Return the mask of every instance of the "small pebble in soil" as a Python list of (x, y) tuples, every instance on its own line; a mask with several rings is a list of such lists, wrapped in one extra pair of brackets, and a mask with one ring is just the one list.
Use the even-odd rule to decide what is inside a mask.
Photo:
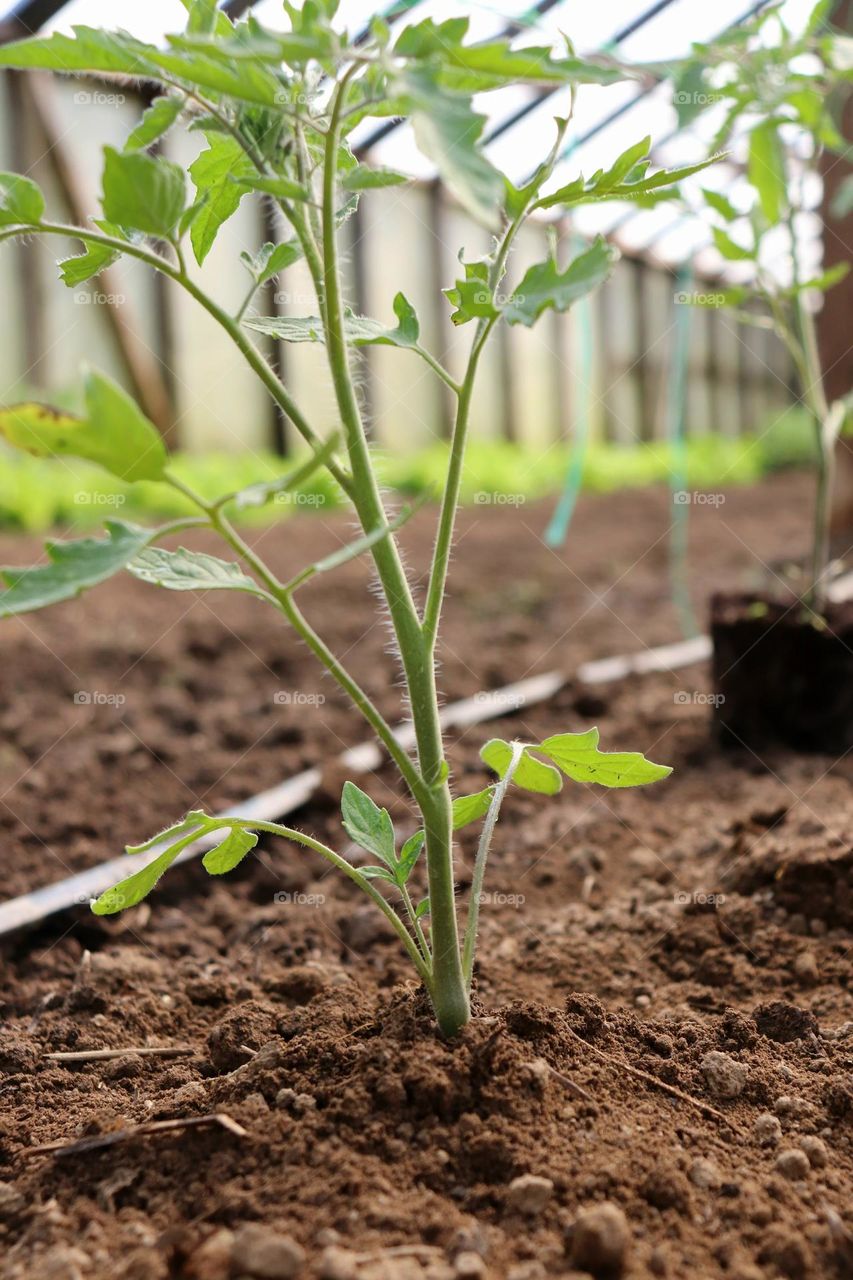
[(472, 1251), (463, 1251), (456, 1256), (454, 1264), (455, 1273), (462, 1280), (477, 1280), (485, 1274), (486, 1265), (480, 1254)]
[(825, 1143), (819, 1136), (805, 1135), (799, 1141), (799, 1146), (806, 1156), (812, 1168), (822, 1168), (826, 1166), (828, 1161), (828, 1151)]
[(214, 1232), (192, 1253), (187, 1263), (186, 1272), (190, 1280), (231, 1280), (231, 1263), (234, 1237), (231, 1231), (223, 1228)]
[(778, 1118), (768, 1112), (763, 1112), (755, 1120), (753, 1126), (753, 1135), (761, 1146), (770, 1147), (777, 1146), (782, 1136), (782, 1127)]
[(552, 1196), (554, 1185), (550, 1179), (536, 1174), (524, 1174), (513, 1179), (509, 1186), (507, 1196), (507, 1205), (510, 1210), (532, 1216), (541, 1212)]
[(321, 1280), (356, 1280), (358, 1273), (358, 1265), (357, 1256), (349, 1250), (334, 1245), (326, 1248), (321, 1256), (320, 1263), (320, 1274)]
[(237, 1231), (233, 1241), (231, 1255), (231, 1268), (235, 1275), (247, 1275), (260, 1280), (291, 1280), (301, 1272), (306, 1257), (300, 1246), (288, 1236), (279, 1233), (261, 1224), (246, 1224)]
[(737, 1098), (743, 1091), (748, 1081), (748, 1068), (730, 1055), (719, 1051), (712, 1051), (705, 1054), (700, 1064), (709, 1093), (720, 1098)]
[(796, 1148), (789, 1148), (780, 1152), (776, 1158), (774, 1167), (779, 1174), (793, 1181), (804, 1180), (808, 1175), (811, 1167), (807, 1156), (804, 1151)]
[(793, 965), (794, 974), (803, 985), (814, 985), (820, 981), (820, 971), (815, 955), (810, 951), (806, 951), (799, 954), (795, 959)]
[(703, 1190), (715, 1190), (719, 1188), (722, 1180), (719, 1169), (713, 1161), (699, 1157), (692, 1162), (688, 1175), (692, 1183), (697, 1187)]
[(580, 1270), (587, 1271), (596, 1277), (618, 1277), (623, 1274), (626, 1256), (630, 1240), (630, 1229), (624, 1212), (613, 1202), (605, 1202), (581, 1212), (570, 1229), (569, 1255), (571, 1264)]

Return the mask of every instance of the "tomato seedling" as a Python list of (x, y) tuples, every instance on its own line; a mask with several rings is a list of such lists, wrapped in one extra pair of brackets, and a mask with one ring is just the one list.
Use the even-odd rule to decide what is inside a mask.
[[(841, 263), (815, 276), (803, 269), (797, 224), (809, 215), (820, 155), (826, 151), (846, 157), (850, 149), (836, 124), (853, 78), (853, 38), (825, 28), (833, 7), (832, 0), (819, 0), (799, 34), (787, 28), (776, 5), (711, 44), (696, 45), (675, 80), (675, 100), (682, 125), (710, 107), (724, 116), (711, 147), (736, 145), (745, 119), (749, 122), (746, 170), (747, 202), (735, 204), (725, 192), (705, 189), (706, 212), (713, 215), (712, 235), (715, 246), (726, 261), (752, 269), (748, 283), (698, 297), (718, 306), (718, 297), (746, 324), (773, 327), (788, 349), (800, 381), (803, 400), (814, 425), (818, 461), (809, 578), (802, 598), (819, 613), (822, 607), (829, 556), (830, 501), (836, 440), (849, 420), (851, 397), (829, 404), (824, 390), (814, 319), (816, 300), (846, 276), (850, 263)], [(839, 203), (848, 209), (853, 205), (853, 179), (838, 192)], [(780, 270), (779, 232), (787, 242), (787, 270)]]
[[(549, 188), (580, 84), (609, 84), (625, 74), (612, 62), (507, 42), (467, 43), (467, 19), (419, 22), (396, 36), (378, 19), (367, 41), (352, 41), (334, 28), (335, 0), (288, 4), (289, 32), (267, 30), (252, 16), (234, 26), (212, 0), (192, 0), (186, 30), (158, 48), (121, 33), (84, 28), (0, 47), (0, 66), (132, 77), (163, 87), (122, 148), (104, 148), (101, 213), (89, 226), (70, 226), (47, 216), (43, 194), (28, 177), (0, 174), (0, 239), (38, 235), (77, 239), (84, 251), (59, 263), (62, 280), (73, 288), (124, 255), (139, 260), (184, 290), (219, 324), (311, 450), (307, 461), (273, 481), (208, 502), (177, 479), (161, 436), (123, 389), (95, 371), (84, 375), (85, 409), (75, 415), (28, 403), (0, 413), (0, 431), (10, 443), (39, 455), (71, 455), (95, 462), (126, 482), (153, 481), (175, 487), (192, 501), (198, 514), (151, 530), (112, 519), (104, 537), (51, 543), (46, 566), (5, 570), (0, 615), (16, 614), (70, 598), (124, 569), (148, 583), (179, 591), (220, 589), (252, 594), (279, 610), (377, 734), (421, 813), (422, 828), (400, 847), (389, 814), (352, 782), (345, 785), (341, 810), (346, 833), (375, 860), (359, 867), (309, 835), (277, 823), (216, 819), (196, 810), (133, 851), (156, 853), (152, 861), (92, 904), (101, 915), (139, 903), (185, 847), (213, 831), (225, 838), (203, 858), (210, 874), (230, 872), (267, 832), (314, 850), (358, 885), (390, 920), (431, 998), (440, 1028), (452, 1035), (468, 1021), (480, 896), (492, 832), (510, 783), (547, 796), (560, 790), (563, 777), (618, 788), (652, 783), (671, 772), (636, 753), (602, 753), (596, 730), (555, 735), (538, 744), (489, 742), (482, 753), (498, 781), (474, 795), (453, 796), (440, 725), (436, 652), (475, 382), (484, 346), (499, 323), (530, 326), (547, 310), (563, 312), (607, 277), (618, 254), (602, 237), (562, 265), (556, 246), (509, 290), (503, 282), (518, 231), (535, 210), (604, 199), (656, 199), (694, 169), (649, 173), (649, 138), (630, 148), (606, 169)], [(393, 300), (393, 323), (353, 314), (343, 296), (338, 231), (364, 190), (396, 186), (407, 178), (357, 157), (349, 142), (354, 128), (369, 116), (409, 120), (415, 141), (463, 208), (494, 233), (492, 252), (463, 266), (447, 293), (454, 323), (471, 331), (463, 375), (458, 381), (422, 343), (416, 310), (400, 292)], [(380, 343), (415, 353), (453, 394), (455, 421), (427, 588), (420, 600), (401, 561), (395, 532), (408, 513), (392, 514), (379, 488), (352, 366), (356, 348)], [(396, 639), (417, 748), (405, 750), (379, 709), (308, 621), (298, 601), (301, 584), (362, 553), (372, 558)], [(232, 517), (241, 506), (271, 501), (326, 467), (351, 505), (362, 531), (353, 544), (282, 582), (238, 531)], [(471, 96), (518, 84), (566, 88), (567, 116), (556, 120), (553, 147), (526, 181), (517, 186), (495, 168), (480, 146), (485, 118), (474, 110)], [(226, 312), (187, 269), (187, 253), (203, 264), (221, 226), (253, 192), (275, 203), (289, 232), (284, 240), (243, 256), (251, 286), (237, 314)], [(322, 343), (335, 398), (340, 431), (325, 441), (254, 343), (258, 331), (294, 343)], [(299, 260), (306, 262), (316, 294), (317, 314), (276, 319), (252, 314), (255, 291)], [(484, 822), (465, 923), (454, 892), (453, 832), (474, 821)], [(151, 149), (182, 119), (205, 140), (188, 173)], [(214, 529), (236, 559), (160, 546), (166, 535), (202, 527)], [(429, 896), (412, 900), (412, 870), (424, 854)]]

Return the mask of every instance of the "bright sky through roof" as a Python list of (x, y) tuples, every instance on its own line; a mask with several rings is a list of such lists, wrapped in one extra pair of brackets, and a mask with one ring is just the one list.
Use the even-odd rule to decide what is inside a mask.
[[(653, 241), (656, 255), (674, 263), (697, 251), (703, 268), (731, 270), (708, 245), (709, 233), (696, 219), (682, 217), (665, 206), (634, 214), (620, 206), (595, 206), (582, 210), (576, 225), (586, 234), (619, 226), (620, 243), (639, 250)], [(619, 45), (619, 55), (636, 62), (678, 59), (688, 52), (691, 42), (711, 39), (750, 8), (749, 0), (716, 0), (712, 6), (695, 0), (674, 0), (662, 11)], [(526, 43), (559, 43), (562, 31), (569, 35), (581, 55), (605, 48), (614, 35), (651, 8), (651, 0), (609, 0), (598, 5), (565, 0), (531, 25), (521, 40)], [(178, 0), (70, 0), (46, 28), (67, 31), (75, 24), (123, 28), (146, 40), (158, 42), (184, 25), (185, 10)], [(668, 137), (676, 125), (668, 86), (664, 85), (571, 155), (559, 176), (561, 181), (609, 162), (628, 146), (649, 133), (654, 140)], [(552, 133), (552, 117), (563, 108), (565, 95), (554, 96), (499, 139), (490, 150), (491, 158), (514, 178), (526, 177), (533, 158), (545, 152)], [(463, 4), (448, 0), (424, 0), (396, 29), (429, 15), (437, 19), (463, 15), (471, 18), (471, 39), (486, 39), (501, 32), (507, 21), (523, 15), (530, 7), (528, 0), (492, 0)], [(637, 92), (631, 85), (622, 84), (607, 88), (585, 87), (578, 93), (572, 134), (577, 138)], [(694, 127), (652, 152), (657, 163), (671, 165), (701, 159), (715, 124), (711, 112)], [(376, 161), (428, 178), (431, 166), (416, 153), (409, 132), (400, 128), (376, 148)], [(352, 32), (361, 30), (373, 14), (389, 6), (372, 0), (341, 0), (338, 24)], [(481, 104), (490, 114), (490, 126), (504, 119), (530, 98), (530, 90), (521, 88), (488, 95)], [(696, 181), (723, 188), (737, 205), (738, 180), (733, 168), (721, 165)], [(786, 0), (781, 15), (792, 30), (801, 30), (816, 0)], [(286, 20), (281, 0), (259, 0), (253, 11), (266, 26), (285, 27)], [(815, 265), (820, 246), (808, 221), (803, 228), (803, 261)], [(356, 140), (368, 135), (375, 126), (368, 123)]]

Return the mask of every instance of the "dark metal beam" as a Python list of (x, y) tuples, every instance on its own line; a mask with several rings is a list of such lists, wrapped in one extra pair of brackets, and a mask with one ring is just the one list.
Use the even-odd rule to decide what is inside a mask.
[(0, 22), (0, 43), (5, 43), (26, 37), (35, 33), (64, 7), (66, 0), (21, 0)]

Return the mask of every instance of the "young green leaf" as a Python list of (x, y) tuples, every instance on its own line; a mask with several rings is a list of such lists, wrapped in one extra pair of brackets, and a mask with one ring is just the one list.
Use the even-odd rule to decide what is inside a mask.
[(39, 456), (73, 456), (94, 462), (126, 482), (162, 479), (167, 453), (160, 434), (139, 409), (131, 397), (105, 376), (91, 370), (85, 376), (86, 417), (80, 417), (34, 403), (27, 403), (0, 410), (0, 434), (13, 446)]
[[(440, 23), (427, 19), (404, 30), (398, 40), (394, 51), (397, 56), (429, 59), (440, 65), (450, 83), (473, 90), (485, 90), (506, 83), (526, 82), (538, 85), (585, 84), (609, 85), (625, 78), (625, 71), (612, 65), (574, 58), (555, 59), (549, 46), (529, 46), (513, 49), (508, 39), (463, 45), (469, 19), (451, 19)], [(468, 74), (447, 77), (447, 69)]]
[[(518, 762), (514, 771), (512, 781), (522, 789), (542, 794), (556, 794), (562, 789), (562, 779), (558, 770), (532, 756), (525, 750)], [(480, 756), (502, 779), (512, 759), (513, 749), (511, 744), (501, 739), (492, 739), (481, 748)]]
[(148, 46), (123, 32), (112, 33), (84, 26), (75, 26), (73, 37), (58, 32), (46, 37), (33, 37), (0, 46), (0, 66), (24, 69), (37, 68), (56, 71), (65, 74), (76, 72), (106, 72), (123, 74), (133, 77), (149, 77), (154, 69), (147, 55), (156, 52), (153, 46)]
[(373, 189), (379, 189), (404, 184), (412, 180), (405, 174), (387, 168), (373, 167), (363, 164), (359, 164), (343, 176), (341, 184), (346, 191), (358, 192)]
[(159, 880), (177, 858), (181, 852), (198, 838), (198, 832), (193, 832), (179, 840), (141, 869), (102, 894), (91, 905), (91, 909), (95, 915), (109, 915), (131, 908), (143, 900), (153, 889)]
[(368, 879), (380, 879), (384, 881), (395, 885), (398, 883), (396, 875), (383, 866), (371, 865), (369, 866), (359, 867), (359, 871), (362, 876)]
[[(587, 181), (582, 175), (557, 191), (538, 200), (533, 208), (546, 209), (559, 205), (567, 208), (590, 202), (620, 200), (644, 201), (649, 202), (677, 195), (674, 189), (679, 182), (701, 171), (722, 158), (719, 152), (702, 161), (670, 170), (660, 170), (650, 175), (645, 172), (645, 162), (637, 166), (633, 173), (628, 173), (625, 180), (610, 185), (606, 171), (600, 171)], [(667, 197), (667, 189), (673, 189)]]
[(210, 875), (222, 875), (232, 871), (258, 843), (258, 834), (239, 827), (233, 827), (220, 844), (205, 853), (202, 862), (204, 868)]
[(24, 613), (76, 597), (85, 589), (103, 582), (125, 567), (140, 551), (159, 535), (159, 530), (146, 529), (120, 521), (107, 521), (107, 539), (86, 538), (73, 541), (52, 541), (45, 544), (49, 563), (31, 568), (0, 567), (0, 578), (7, 584), (5, 590), (0, 590), (0, 617)]
[(105, 162), (102, 179), (103, 187), (102, 206), (107, 220), (120, 226), (130, 228), (158, 238), (169, 238), (175, 230), (184, 209), (186, 192), (184, 171), (180, 166), (162, 158), (135, 151), (124, 153), (107, 146), (104, 150)]
[(423, 154), (434, 163), (444, 183), (471, 215), (490, 229), (497, 229), (504, 192), (503, 177), (484, 156), (478, 146), (486, 118), (473, 111), (469, 97), (443, 88), (435, 72), (425, 66), (409, 69), (403, 74), (397, 87), (404, 99), (410, 115), (417, 145)]
[(431, 913), (430, 897), (426, 897), (417, 904), (415, 911), (415, 919), (419, 921)]
[(269, 177), (256, 175), (253, 170), (251, 175), (246, 178), (246, 184), (249, 188), (258, 192), (270, 195), (278, 199), (287, 200), (305, 201), (309, 199), (311, 194), (307, 187), (301, 183), (289, 178), (282, 176)]
[(586, 782), (594, 782), (609, 788), (621, 788), (648, 784), (666, 777), (672, 772), (672, 768), (653, 763), (637, 752), (602, 752), (598, 749), (599, 733), (597, 727), (585, 732), (555, 735), (542, 742), (535, 749), (554, 763), (572, 780)]
[(425, 834), (423, 830), (419, 830), (406, 840), (402, 847), (396, 870), (396, 879), (399, 884), (404, 884), (408, 881), (422, 851), (425, 843)]
[(459, 326), (478, 318), (495, 319), (500, 313), (494, 301), (493, 290), (490, 281), (490, 262), (486, 259), (480, 259), (470, 262), (463, 262), (464, 279), (457, 279), (453, 287), (442, 290), (454, 308), (451, 317), (453, 324)]
[[(344, 326), (347, 341), (355, 346), (378, 345), (389, 345), (405, 348), (413, 348), (418, 345), (419, 333), (419, 324), (415, 310), (401, 292), (394, 297), (393, 308), (398, 320), (398, 326), (391, 328), (374, 319), (356, 315), (350, 312), (345, 315)], [(285, 317), (251, 317), (245, 321), (246, 326), (254, 330), (271, 335), (288, 342), (325, 342), (322, 319), (316, 316)]]
[(553, 309), (561, 313), (568, 310), (573, 303), (590, 292), (606, 280), (619, 257), (619, 251), (599, 236), (591, 247), (574, 259), (564, 271), (560, 271), (553, 257), (528, 269), (503, 311), (504, 317), (510, 325), (519, 324), (529, 327), (533, 325), (545, 309)]
[(207, 256), (223, 223), (235, 213), (243, 197), (250, 189), (246, 180), (254, 175), (254, 166), (238, 142), (230, 136), (207, 133), (208, 146), (188, 168), (196, 188), (199, 211), (190, 228), (191, 241), (196, 259), (200, 266)]
[(299, 241), (295, 239), (277, 244), (265, 243), (257, 253), (253, 255), (244, 250), (240, 255), (241, 261), (259, 286), (265, 283), (301, 259), (303, 251)]
[(714, 243), (718, 251), (727, 261), (747, 261), (755, 258), (755, 250), (743, 246), (736, 242), (724, 231), (718, 227), (712, 227), (712, 235)]
[(393, 872), (396, 866), (394, 831), (390, 816), (386, 809), (381, 809), (359, 788), (348, 780), (344, 785), (342, 795), (342, 815), (344, 827), (353, 842), (376, 856)]
[(452, 826), (454, 831), (461, 829), (485, 816), (491, 802), (494, 787), (488, 787), (479, 792), (458, 797), (452, 801)]
[(758, 194), (762, 211), (769, 223), (776, 224), (780, 219), (787, 204), (787, 183), (784, 154), (775, 121), (767, 120), (755, 127), (750, 134), (748, 172), (750, 182)]
[(265, 597), (265, 592), (234, 563), (229, 563), (211, 555), (182, 548), (175, 552), (157, 547), (149, 547), (127, 565), (128, 570), (141, 581), (173, 590), (196, 590), (201, 591), (217, 589), (236, 590)]
[[(118, 251), (100, 244), (83, 242), (86, 250), (81, 254), (72, 256), (59, 262), (61, 280), (71, 289), (96, 276), (118, 259), (120, 255)], [(119, 239), (125, 239), (122, 229), (104, 220), (96, 220), (95, 225), (106, 234)]]
[(728, 222), (735, 221), (740, 215), (736, 208), (726, 196), (719, 192), (704, 187), (701, 192), (707, 204), (724, 218)]
[(42, 192), (35, 182), (16, 173), (2, 172), (0, 176), (0, 227), (37, 224), (41, 219), (45, 209), (45, 202)]
[(175, 96), (164, 95), (154, 99), (128, 137), (123, 148), (127, 152), (146, 149), (165, 135), (177, 120), (183, 108), (183, 101)]

